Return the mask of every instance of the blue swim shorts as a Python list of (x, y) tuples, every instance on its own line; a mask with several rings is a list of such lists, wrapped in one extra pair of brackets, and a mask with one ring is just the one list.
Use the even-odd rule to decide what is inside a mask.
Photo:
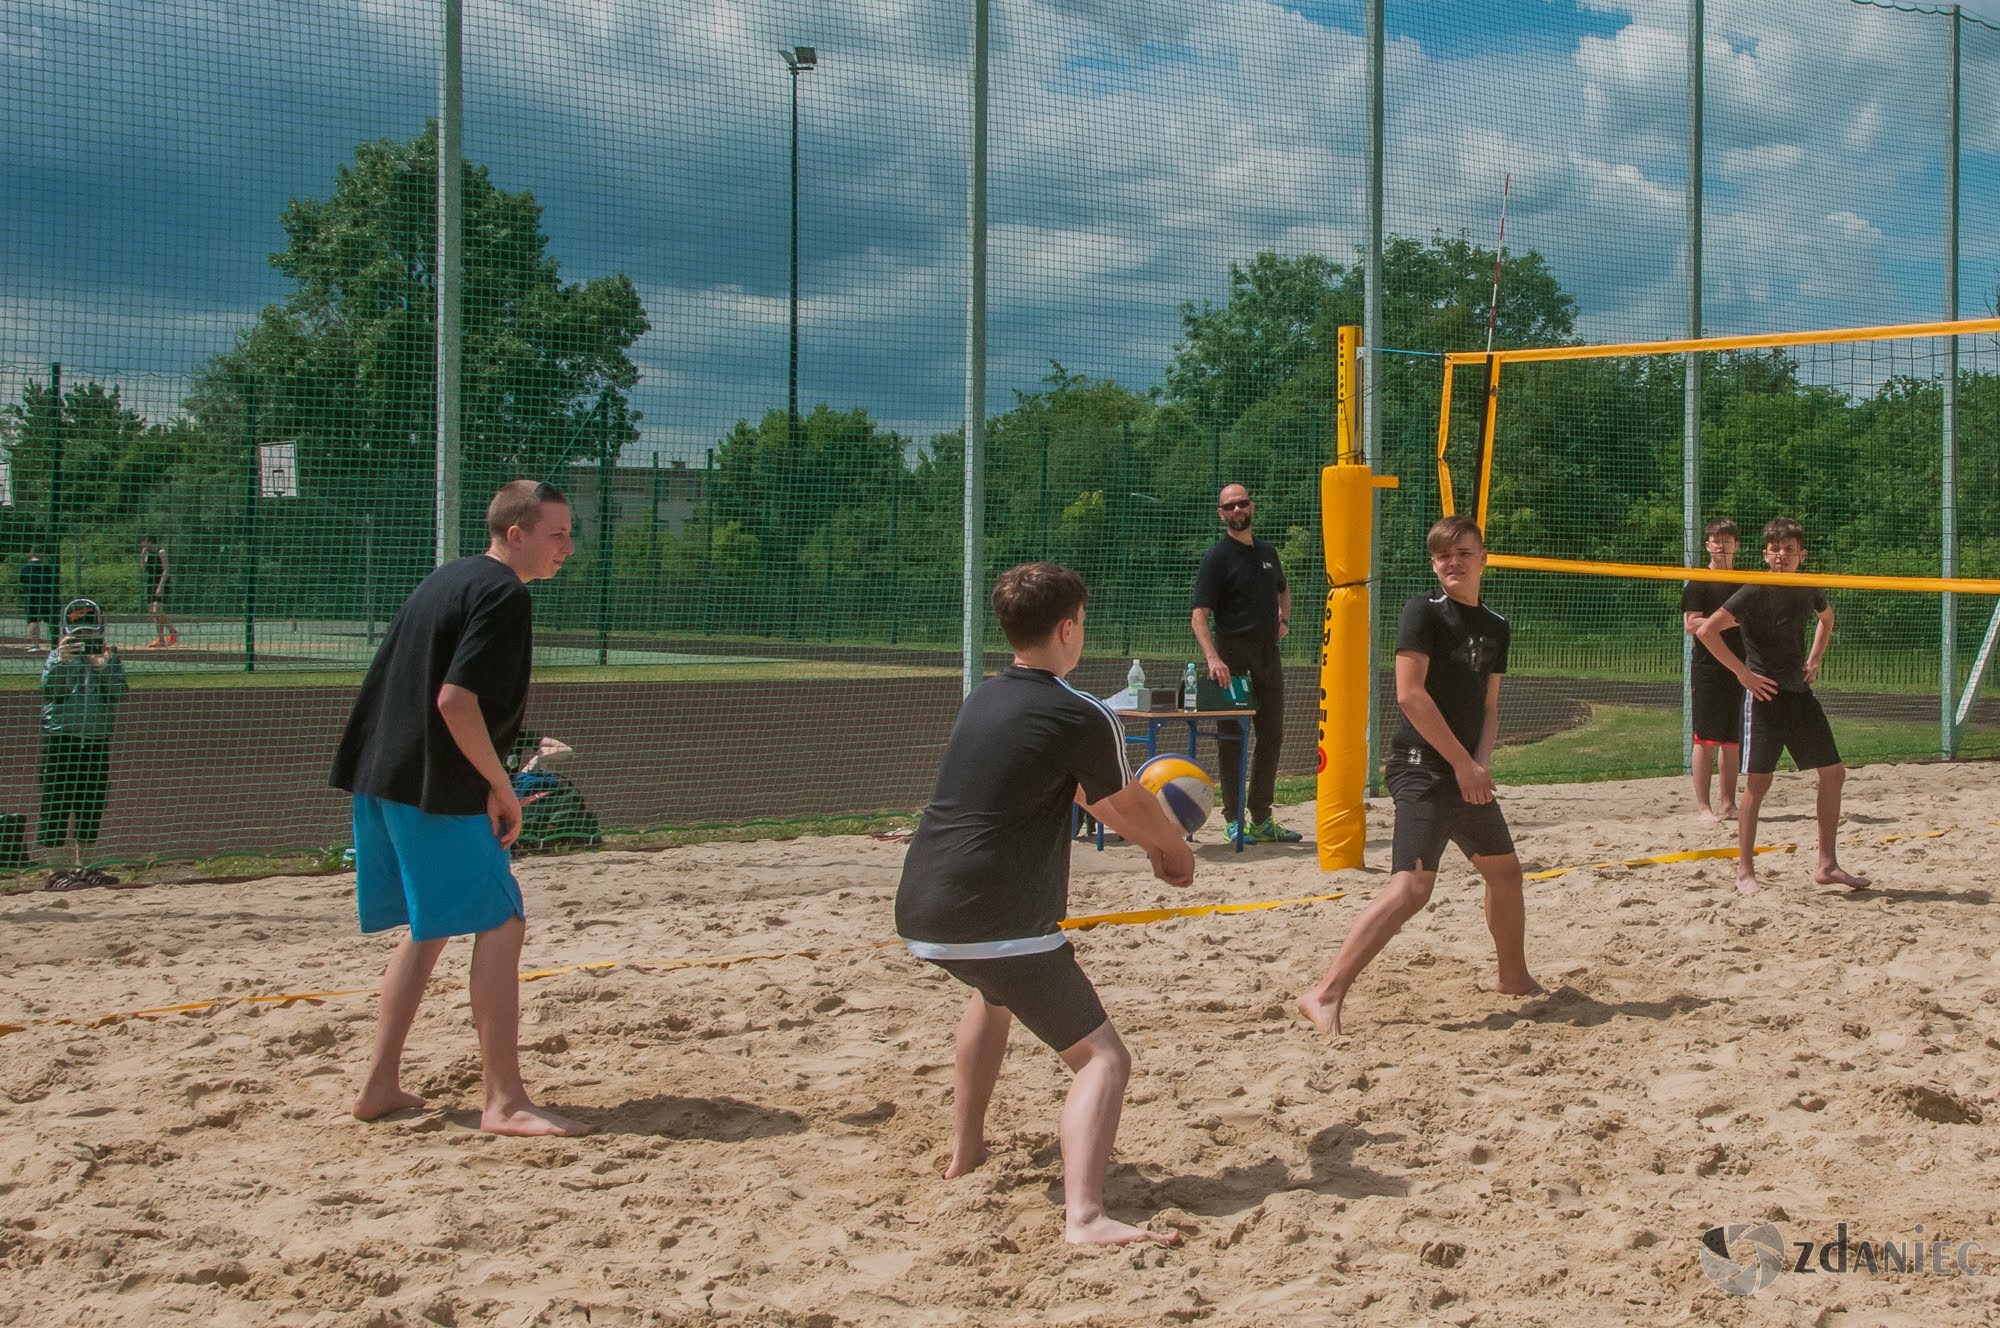
[(413, 806), (359, 794), (352, 797), (359, 924), (364, 934), (407, 925), (414, 942), (485, 932), (525, 913), (508, 851), (501, 845), (486, 815), (449, 816), (427, 813)]

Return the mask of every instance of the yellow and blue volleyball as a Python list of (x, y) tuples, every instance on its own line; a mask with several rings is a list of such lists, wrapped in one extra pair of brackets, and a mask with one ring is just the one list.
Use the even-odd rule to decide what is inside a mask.
[(1205, 823), (1216, 803), (1216, 785), (1207, 773), (1185, 756), (1161, 755), (1148, 760), (1136, 774), (1137, 781), (1156, 796), (1170, 819), (1190, 836)]

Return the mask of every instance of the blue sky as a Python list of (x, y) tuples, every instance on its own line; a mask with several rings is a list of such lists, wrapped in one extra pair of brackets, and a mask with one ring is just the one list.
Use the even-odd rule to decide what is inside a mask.
[[(504, 188), (534, 192), (566, 277), (626, 272), (639, 287), (655, 329), (636, 347), (646, 446), (696, 456), (736, 419), (782, 404), (785, 366), (787, 80), (777, 47), (813, 43), (824, 63), (802, 81), (802, 400), (868, 408), (917, 438), (956, 424), (962, 387), (964, 20), (958, 6), (902, 0), (836, 5), (784, 0), (467, 0), (467, 149)], [(434, 0), (323, 0), (274, 6), (249, 0), (129, 0), (120, 7), (0, 0), (5, 207), (0, 209), (0, 395), (59, 358), (69, 375), (115, 382), (152, 417), (170, 414), (192, 373), (286, 289), (265, 258), (284, 243), (277, 216), (292, 196), (324, 196), (357, 140), (414, 135), (434, 105)], [(1266, 248), (1351, 259), (1362, 232), (1360, 0), (994, 0), (991, 408), (1036, 385), (1050, 364), (1143, 387), (1157, 382), (1178, 336), (1180, 302), (1221, 295), (1229, 263)], [(1388, 223), (1400, 233), (1465, 232), (1490, 244), (1504, 175), (1513, 175), (1508, 247), (1539, 249), (1577, 299), (1592, 339), (1658, 338), (1679, 331), (1684, 55), (1681, 0), (1390, 0)], [(1943, 19), (1826, 0), (1708, 0), (1707, 312), (1716, 333), (1918, 319), (1939, 311)], [(2000, 276), (2000, 110), (2000, 33), (1967, 27), (1963, 309), (1979, 313)]]

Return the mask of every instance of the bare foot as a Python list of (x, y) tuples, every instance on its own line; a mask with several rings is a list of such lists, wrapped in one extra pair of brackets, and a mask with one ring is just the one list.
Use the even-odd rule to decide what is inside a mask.
[(1148, 1242), (1170, 1247), (1181, 1245), (1183, 1237), (1177, 1232), (1158, 1233), (1101, 1215), (1090, 1221), (1066, 1222), (1065, 1238), (1068, 1243), (1083, 1245), (1118, 1245)]
[(1855, 890), (1868, 889), (1872, 883), (1870, 879), (1848, 872), (1835, 864), (1816, 872), (1814, 880), (1822, 884), (1838, 883)]
[(511, 1111), (490, 1108), (482, 1111), (480, 1126), (482, 1131), (499, 1135), (525, 1137), (548, 1136), (582, 1136), (594, 1133), (597, 1127), (593, 1124), (564, 1117), (540, 1107), (530, 1106)]
[(373, 1121), (399, 1110), (410, 1109), (421, 1109), (427, 1106), (425, 1099), (396, 1087), (385, 1091), (365, 1088), (357, 1097), (351, 1109), (353, 1116), (361, 1121)]
[(1316, 989), (1298, 996), (1295, 1005), (1300, 1014), (1309, 1021), (1317, 1032), (1323, 1035), (1342, 1035), (1340, 1016), (1345, 993), (1327, 999), (1318, 995)]
[(989, 1158), (989, 1151), (982, 1140), (971, 1148), (965, 1149), (955, 1149), (943, 1172), (943, 1178), (949, 1180), (968, 1174), (983, 1164)]
[(1723, 818), (1708, 807), (1699, 807), (1698, 812), (1698, 818), (1704, 822), (1717, 823)]
[(1718, 818), (1722, 820), (1735, 820), (1738, 816), (1738, 808), (1734, 805), (1725, 805), (1717, 814)]
[(1736, 888), (1739, 894), (1746, 896), (1758, 893), (1761, 887), (1759, 882), (1753, 871), (1752, 873), (1740, 873), (1736, 883)]
[(1519, 981), (1499, 980), (1496, 989), (1503, 994), (1526, 996), (1545, 994), (1547, 990), (1530, 975), (1524, 975)]

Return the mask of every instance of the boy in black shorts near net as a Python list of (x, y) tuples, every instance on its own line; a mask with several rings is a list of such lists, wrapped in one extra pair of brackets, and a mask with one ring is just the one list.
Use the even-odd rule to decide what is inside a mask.
[[(1789, 751), (1798, 770), (1816, 769), (1817, 882), (1865, 889), (1871, 882), (1842, 869), (1837, 860), (1836, 844), (1844, 771), (1826, 715), (1811, 689), (1831, 640), (1834, 618), (1825, 590), (1810, 586), (1745, 585), (1701, 626), (1697, 636), (1742, 683), (1747, 694), (1741, 758), (1745, 781), (1739, 812), (1739, 892), (1748, 895), (1760, 889), (1755, 870), (1756, 830), (1761, 803), (1770, 787), (1780, 754)], [(1763, 533), (1764, 560), (1773, 573), (1796, 574), (1807, 556), (1802, 525), (1789, 517), (1777, 517), (1768, 522)], [(1742, 625), (1743, 654), (1738, 655), (1725, 638), (1729, 628)], [(1805, 644), (1804, 631), (1808, 619), (1817, 619), (1809, 652)]]
[(1058, 1125), (1064, 1167), (1065, 1237), (1077, 1244), (1179, 1243), (1178, 1235), (1156, 1233), (1112, 1219), (1103, 1210), (1103, 1186), (1130, 1070), (1130, 1057), (1058, 924), (1067, 915), (1071, 805), (1077, 803), (1147, 853), (1157, 878), (1180, 887), (1192, 881), (1191, 849), (1151, 793), (1131, 779), (1123, 727), (1105, 704), (1063, 681), (1082, 656), (1086, 589), (1075, 571), (1051, 563), (1030, 563), (1002, 573), (991, 595), (994, 610), (1015, 653), (1014, 662), (966, 697), (943, 756), (933, 793), (906, 857), (895, 909), (897, 932), (913, 955), (937, 965), (973, 990), (957, 1027), (953, 1143), (945, 1179), (967, 1174), (987, 1159), (984, 1119), (1016, 1017), (1075, 1073)]
[[(1742, 685), (1697, 636), (1708, 615), (1723, 605), (1740, 586), (1732, 583), (1694, 581), (1686, 582), (1680, 604), (1686, 633), (1697, 638), (1692, 650), (1691, 687), (1692, 749), (1691, 768), (1697, 808), (1702, 820), (1715, 822), (1735, 816), (1744, 694)], [(1705, 526), (1705, 542), (1712, 570), (1732, 570), (1739, 545), (1739, 529), (1729, 518), (1714, 518)], [(1722, 804), (1719, 811), (1710, 806), (1711, 766), (1717, 770)], [(1723, 637), (1739, 656), (1743, 650), (1741, 628), (1732, 628)]]
[(1385, 778), (1395, 802), (1392, 876), (1388, 887), (1358, 915), (1321, 983), (1297, 998), (1297, 1007), (1319, 1032), (1339, 1034), (1343, 999), (1360, 973), (1396, 933), (1429, 902), (1445, 843), (1456, 843), (1485, 880), (1485, 913), (1498, 958), (1498, 991), (1527, 996), (1542, 991), (1525, 964), (1522, 871), (1489, 769), (1498, 729), (1498, 698), (1510, 641), (1509, 624), (1480, 601), (1479, 586), (1486, 559), (1481, 531), (1469, 517), (1451, 515), (1432, 526), (1426, 541), (1441, 589), (1413, 597), (1403, 608), (1396, 641), (1396, 695), (1404, 716), (1385, 759)]

